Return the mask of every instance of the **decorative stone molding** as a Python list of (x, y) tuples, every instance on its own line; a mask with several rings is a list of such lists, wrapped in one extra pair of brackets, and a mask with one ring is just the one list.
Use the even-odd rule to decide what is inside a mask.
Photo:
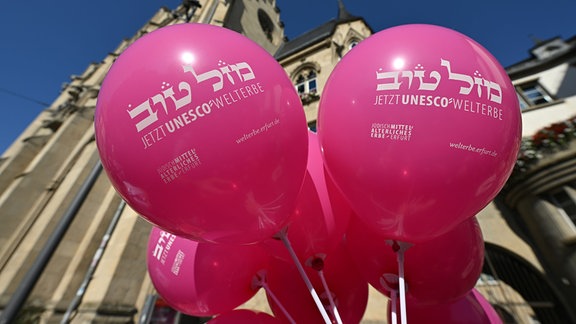
[(537, 195), (572, 181), (576, 181), (576, 135), (576, 116), (567, 120), (555, 123), (540, 130), (530, 137), (522, 139), (521, 145), (517, 160), (512, 173), (506, 184), (502, 190), (509, 205), (514, 206), (524, 195)]
[(530, 137), (522, 139), (517, 161), (512, 175), (511, 180), (521, 178), (532, 170), (551, 158), (557, 159), (556, 155), (561, 152), (569, 150), (571, 144), (576, 137), (576, 116), (567, 120), (555, 123), (540, 130)]

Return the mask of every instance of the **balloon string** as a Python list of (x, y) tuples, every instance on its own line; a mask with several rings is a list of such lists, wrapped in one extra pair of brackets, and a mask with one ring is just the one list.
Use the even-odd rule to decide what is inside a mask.
[(397, 324), (397, 292), (396, 290), (392, 290), (391, 293), (391, 320), (392, 324)]
[(291, 324), (296, 324), (296, 322), (291, 316), (287, 310), (280, 301), (277, 297), (270, 289), (266, 282), (263, 279), (260, 283), (260, 286), (264, 289), (267, 294), (280, 309), (284, 315), (288, 320)]
[(331, 312), (333, 316), (336, 320), (337, 324), (342, 324), (342, 320), (340, 316), (332, 295), (322, 270), (318, 270), (318, 273), (322, 283), (324, 289), (327, 295), (330, 305)]
[(311, 295), (326, 324), (331, 324), (332, 322), (329, 317), (317, 293), (313, 287), (300, 262), (287, 237), (286, 228), (277, 233), (281, 239), (283, 243), (288, 250), (292, 259), (295, 264)]
[[(383, 273), (379, 281), (381, 286), (387, 291), (390, 292), (391, 298), (391, 320), (392, 324), (397, 324), (397, 303), (398, 291), (397, 287), (399, 279), (397, 275), (390, 273)], [(390, 245), (394, 246), (392, 241), (387, 241)]]
[(397, 251), (397, 255), (399, 276), (400, 305), (400, 314), (401, 324), (407, 324), (406, 303), (406, 299), (404, 267), (404, 252), (408, 249), (410, 245), (406, 243), (400, 242), (395, 242), (400, 247), (396, 250), (396, 246), (392, 247)]

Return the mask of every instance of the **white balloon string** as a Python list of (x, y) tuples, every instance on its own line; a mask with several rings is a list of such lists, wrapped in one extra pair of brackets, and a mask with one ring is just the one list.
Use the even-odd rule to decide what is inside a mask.
[(318, 270), (318, 273), (325, 291), (328, 298), (330, 304), (330, 308), (331, 312), (337, 323), (338, 324), (342, 324), (342, 320), (339, 314), (338, 310), (336, 306), (331, 292), (329, 288), (326, 280), (322, 270)]
[(287, 235), (286, 230), (284, 229), (278, 233), (278, 235), (289, 252), (292, 259), (295, 264), (311, 295), (326, 324), (333, 324), (329, 317), (326, 310), (321, 302), (319, 297), (308, 277), (289, 241)]
[(406, 303), (406, 291), (405, 287), (404, 268), (404, 251), (410, 246), (400, 242), (399, 243), (400, 247), (397, 251), (399, 278), (400, 303), (400, 314), (401, 324), (407, 324)]
[[(392, 324), (397, 324), (397, 302), (398, 292), (397, 288), (399, 279), (398, 275), (390, 273), (383, 273), (379, 280), (380, 284), (386, 291), (390, 292), (391, 300), (390, 312), (391, 314), (391, 320)], [(388, 244), (393, 245), (391, 240)]]
[(277, 297), (269, 288), (269, 287), (265, 281), (265, 280), (260, 281), (260, 286), (264, 289), (267, 294), (280, 309), (284, 315), (291, 324), (296, 324), (296, 322), (291, 316), (287, 310), (280, 301)]
[(393, 324), (397, 324), (397, 292), (398, 291), (394, 290), (392, 291), (391, 292), (391, 323)]

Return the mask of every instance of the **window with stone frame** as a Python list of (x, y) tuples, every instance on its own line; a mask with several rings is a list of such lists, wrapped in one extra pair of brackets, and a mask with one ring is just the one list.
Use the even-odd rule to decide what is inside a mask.
[(352, 49), (359, 44), (360, 41), (356, 39), (352, 39), (349, 44), (348, 46), (348, 50), (351, 50)]
[(259, 23), (262, 30), (268, 39), (268, 40), (273, 41), (274, 24), (272, 20), (269, 16), (264, 10), (260, 9), (259, 9), (257, 14)]
[(521, 110), (523, 110), (553, 102), (554, 98), (550, 94), (539, 82), (535, 81), (531, 81), (523, 84), (516, 85), (516, 89), (520, 103)]
[(319, 99), (317, 79), (317, 73), (313, 68), (308, 68), (303, 70), (296, 76), (295, 81), (295, 85), (297, 92), (301, 99), (304, 104), (306, 104)]

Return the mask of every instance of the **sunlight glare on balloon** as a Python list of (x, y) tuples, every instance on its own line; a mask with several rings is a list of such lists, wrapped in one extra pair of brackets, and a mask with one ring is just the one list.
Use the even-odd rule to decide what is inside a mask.
[(181, 56), (181, 60), (186, 64), (190, 64), (194, 63), (195, 59), (195, 55), (190, 52), (183, 52)]
[(402, 69), (405, 65), (405, 60), (403, 58), (399, 57), (394, 59), (393, 63), (392, 63), (394, 68), (400, 70), (398, 69)]

